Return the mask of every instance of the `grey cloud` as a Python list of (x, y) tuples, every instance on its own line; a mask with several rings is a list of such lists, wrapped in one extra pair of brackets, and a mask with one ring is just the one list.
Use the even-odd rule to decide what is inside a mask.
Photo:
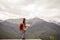
[[(7, 11), (5, 12), (16, 14), (22, 16), (27, 16), (28, 17), (30, 15), (34, 16), (38, 16), (38, 14), (41, 15), (45, 16), (42, 14), (42, 12), (43, 13), (47, 14), (54, 13), (53, 16), (55, 14), (60, 15), (60, 0), (18, 0), (18, 2), (16, 3), (10, 3), (6, 0), (0, 0), (0, 11)], [(37, 7), (36, 8), (34, 12), (29, 12), (23, 9), (23, 8), (28, 6), (29, 5), (33, 5), (31, 4), (36, 4)], [(39, 7), (43, 7), (44, 8), (41, 13), (40, 11)], [(37, 13), (37, 15), (32, 15), (35, 13)], [(41, 14), (39, 14), (40, 12)]]

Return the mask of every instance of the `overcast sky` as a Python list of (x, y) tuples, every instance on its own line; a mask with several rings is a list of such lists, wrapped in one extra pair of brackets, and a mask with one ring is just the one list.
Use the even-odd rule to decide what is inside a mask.
[(59, 17), (60, 15), (60, 0), (0, 0), (0, 19), (3, 20), (13, 18), (18, 18), (25, 17), (29, 19), (30, 18), (32, 18), (37, 17), (42, 18), (46, 19), (44, 18), (55, 17)]

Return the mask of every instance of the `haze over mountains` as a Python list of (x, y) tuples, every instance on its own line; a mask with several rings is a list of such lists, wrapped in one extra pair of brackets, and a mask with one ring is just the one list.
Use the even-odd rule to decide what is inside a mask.
[[(49, 40), (49, 35), (50, 36), (53, 35), (56, 37), (56, 40), (60, 40), (60, 26), (54, 23), (44, 21), (43, 19), (38, 18), (35, 18), (27, 20), (27, 23), (31, 25), (27, 30), (26, 33), (26, 38), (36, 38), (34, 39), (38, 38), (42, 38), (43, 40)], [(0, 38), (21, 38), (21, 31), (19, 30), (19, 26), (22, 20), (23, 19), (11, 19), (1, 22), (0, 23)], [(47, 39), (47, 38), (48, 38), (48, 39)]]
[[(35, 17), (33, 17), (36, 18), (41, 19), (48, 22), (54, 23), (58, 25), (60, 25), (60, 17), (56, 16), (57, 17), (47, 17), (46, 19)], [(15, 19), (10, 18), (12, 19), (2, 20), (4, 21), (0, 20), (0, 22), (7, 21), (7, 22), (19, 24), (21, 21), (22, 23), (22, 18), (13, 18)], [(31, 18), (30, 18), (31, 19), (26, 19), (29, 20), (34, 18)]]

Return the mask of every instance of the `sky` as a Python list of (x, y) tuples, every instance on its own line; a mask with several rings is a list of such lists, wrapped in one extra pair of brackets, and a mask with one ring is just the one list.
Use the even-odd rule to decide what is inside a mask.
[[(17, 18), (23, 18), (24, 17), (28, 19), (32, 18), (37, 17), (48, 20), (52, 18), (52, 19), (56, 20), (58, 19), (59, 21), (60, 17), (60, 0), (0, 0), (0, 20), (12, 19)], [(54, 18), (55, 18), (56, 19), (54, 19)]]

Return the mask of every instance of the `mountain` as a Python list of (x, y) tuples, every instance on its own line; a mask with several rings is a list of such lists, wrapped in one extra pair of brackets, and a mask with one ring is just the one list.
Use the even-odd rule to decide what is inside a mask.
[(3, 21), (1, 20), (0, 20), (1, 23)]
[(20, 38), (19, 34), (20, 36), (19, 25), (18, 24), (14, 24), (7, 22), (4, 22), (0, 23), (0, 38), (8, 38), (6, 39), (11, 38)]
[[(47, 22), (43, 20), (38, 18), (34, 18), (34, 19), (29, 20), (29, 23), (31, 24), (32, 27), (31, 28), (27, 30), (28, 32), (27, 33), (28, 33), (28, 35), (32, 34), (33, 36), (36, 35), (37, 36), (38, 35), (39, 36), (40, 35), (40, 36), (44, 36), (42, 37), (43, 40), (46, 39), (46, 40), (49, 40), (47, 39), (50, 35), (57, 35), (57, 33), (60, 33), (60, 26), (56, 24), (53, 23)], [(47, 37), (47, 38), (44, 37)], [(59, 37), (58, 40), (59, 40)], [(60, 35), (59, 35), (60, 36)], [(37, 37), (36, 38), (37, 38)], [(38, 37), (39, 38), (39, 37)], [(41, 38), (41, 37), (40, 38)]]
[(60, 25), (60, 16), (55, 16), (51, 17), (47, 17), (46, 20), (46, 21), (54, 23), (58, 25)]
[(60, 26), (60, 22), (54, 21), (51, 22), (54, 23)]
[(15, 24), (18, 24), (22, 22), (22, 18), (18, 19), (10, 19), (6, 20), (7, 22)]
[[(44, 21), (43, 19), (37, 18), (35, 18), (27, 20), (27, 23), (31, 25), (30, 28), (29, 26), (26, 32), (26, 38), (34, 38), (35, 39), (40, 38), (44, 40), (49, 40), (49, 38), (51, 35), (55, 35), (53, 36), (57, 38), (54, 39), (59, 40), (60, 40), (60, 26), (56, 24)], [(1, 22), (0, 23), (0, 38), (21, 38), (21, 31), (19, 29), (19, 25), (22, 20), (23, 19), (11, 19)]]

